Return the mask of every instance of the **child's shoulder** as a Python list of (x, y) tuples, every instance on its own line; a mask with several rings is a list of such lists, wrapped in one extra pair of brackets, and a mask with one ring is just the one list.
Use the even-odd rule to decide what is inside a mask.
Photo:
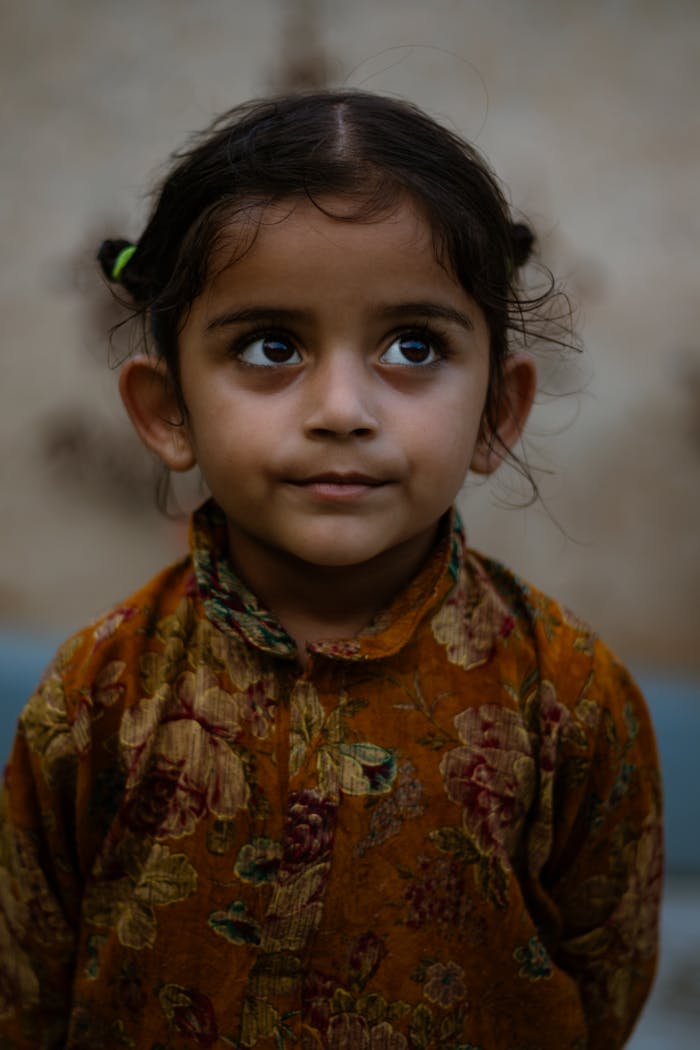
[(560, 602), (521, 577), (493, 558), (470, 549), (467, 558), (471, 570), (480, 580), (485, 591), (490, 592), (491, 600), (503, 604), (505, 627), (502, 631), (504, 643), (500, 650), (504, 656), (516, 650), (518, 662), (522, 664), (529, 658), (536, 669), (539, 681), (551, 683), (562, 699), (568, 697), (569, 703), (575, 703), (584, 694), (594, 694), (602, 698), (620, 698), (631, 695), (638, 696), (638, 690), (628, 670), (589, 624)]
[(494, 558), (470, 548), (467, 555), (472, 570), (489, 586), (493, 589), (515, 618), (527, 621), (534, 630), (544, 631), (546, 636), (551, 636), (557, 631), (572, 632), (593, 641), (598, 637), (588, 623), (555, 598), (550, 596)]
[(191, 556), (187, 555), (165, 568), (130, 596), (105, 612), (62, 642), (35, 692), (40, 695), (58, 687), (68, 708), (72, 707), (71, 700), (79, 704), (89, 690), (93, 697), (105, 690), (112, 697), (124, 693), (117, 685), (128, 668), (138, 667), (141, 656), (155, 640), (161, 640), (169, 625), (174, 633), (183, 633), (187, 621), (193, 617), (196, 588)]

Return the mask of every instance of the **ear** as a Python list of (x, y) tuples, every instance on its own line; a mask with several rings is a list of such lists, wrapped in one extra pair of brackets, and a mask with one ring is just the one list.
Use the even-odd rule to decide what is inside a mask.
[(523, 430), (532, 406), (536, 390), (536, 369), (533, 359), (526, 353), (516, 353), (506, 359), (499, 401), (496, 407), (495, 417), (487, 431), (482, 433), (472, 459), (471, 468), (474, 472), (485, 475), (491, 474), (501, 464), (507, 452), (514, 447)]
[(197, 461), (190, 435), (174, 385), (164, 362), (152, 360), (144, 355), (128, 360), (122, 368), (119, 381), (119, 390), (130, 419), (143, 443), (157, 455), (169, 469), (180, 472), (189, 470)]

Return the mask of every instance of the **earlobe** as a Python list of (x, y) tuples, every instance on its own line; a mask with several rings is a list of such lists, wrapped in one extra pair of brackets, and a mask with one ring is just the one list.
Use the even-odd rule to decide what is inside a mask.
[(143, 443), (157, 455), (169, 469), (180, 472), (188, 470), (196, 464), (196, 456), (175, 388), (164, 363), (144, 356), (139, 356), (128, 361), (122, 368), (119, 381), (119, 390), (130, 419)]
[(499, 400), (490, 427), (481, 437), (472, 458), (471, 470), (478, 474), (487, 475), (493, 473), (516, 443), (524, 428), (533, 404), (536, 388), (536, 370), (534, 362), (528, 354), (518, 353), (506, 358)]

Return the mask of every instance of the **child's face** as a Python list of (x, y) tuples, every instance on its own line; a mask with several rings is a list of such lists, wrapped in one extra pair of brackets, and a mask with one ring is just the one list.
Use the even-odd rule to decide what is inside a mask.
[(231, 548), (262, 557), (270, 551), (317, 566), (360, 566), (380, 557), (405, 554), (408, 563), (429, 546), (438, 520), (453, 502), (477, 451), (489, 376), (489, 333), (481, 310), (436, 258), (429, 225), (407, 200), (392, 213), (371, 222), (333, 220), (306, 201), (268, 207), (254, 242), (238, 261), (231, 262), (231, 240), (213, 261), (211, 281), (190, 311), (179, 342), (181, 387), (188, 415), (183, 439), (228, 519)]

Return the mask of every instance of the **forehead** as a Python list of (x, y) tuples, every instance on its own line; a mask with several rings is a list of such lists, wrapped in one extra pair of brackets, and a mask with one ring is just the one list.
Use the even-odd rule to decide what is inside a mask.
[(470, 298), (449, 270), (438, 257), (431, 226), (420, 208), (404, 196), (390, 209), (368, 217), (357, 202), (330, 196), (316, 202), (308, 200), (285, 200), (264, 206), (253, 206), (221, 226), (210, 263), (208, 283), (200, 299), (214, 301), (223, 295), (258, 298), (272, 291), (285, 299), (306, 298), (332, 293), (336, 297), (341, 287), (349, 298), (361, 292), (364, 299), (374, 290), (380, 297), (442, 295)]

